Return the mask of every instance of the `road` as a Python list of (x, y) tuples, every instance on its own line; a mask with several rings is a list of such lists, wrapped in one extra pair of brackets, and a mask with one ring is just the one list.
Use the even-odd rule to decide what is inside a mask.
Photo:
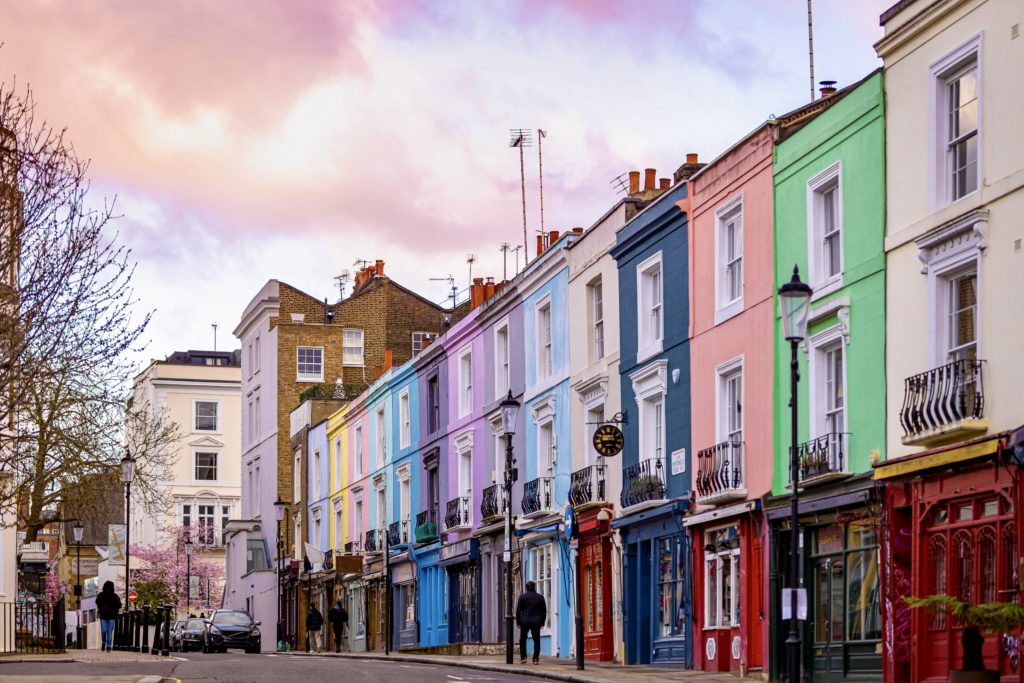
[(123, 676), (163, 676), (191, 682), (210, 683), (324, 683), (342, 680), (346, 683), (551, 683), (547, 680), (526, 676), (426, 664), (331, 658), (281, 656), (269, 654), (257, 655), (230, 652), (226, 654), (211, 654), (191, 653), (153, 662), (95, 663), (33, 662), (0, 664), (0, 682), (16, 677), (20, 681), (27, 675), (38, 681), (66, 680), (69, 675), (80, 680), (101, 681), (106, 677), (118, 677), (110, 680), (123, 680)]

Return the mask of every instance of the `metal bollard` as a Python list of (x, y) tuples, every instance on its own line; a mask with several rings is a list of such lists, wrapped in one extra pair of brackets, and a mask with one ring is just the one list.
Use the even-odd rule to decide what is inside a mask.
[(134, 616), (134, 610), (130, 608), (126, 611), (126, 620), (125, 646), (124, 650), (131, 651), (133, 644), (132, 640), (133, 636)]
[(147, 605), (143, 605), (142, 610), (143, 615), (142, 620), (142, 639), (140, 652), (145, 653), (149, 653), (149, 610), (150, 608), (148, 604)]
[(162, 606), (157, 605), (155, 608), (155, 629), (152, 647), (151, 654), (156, 655), (160, 655), (160, 646), (162, 634), (162, 630), (163, 610)]
[(138, 652), (141, 639), (140, 626), (141, 628), (141, 612), (136, 606), (132, 611), (132, 633), (131, 652)]
[(115, 624), (113, 636), (113, 650), (121, 650), (121, 629), (123, 613), (119, 612), (115, 618)]
[(167, 617), (164, 623), (164, 629), (162, 646), (161, 651), (161, 655), (166, 657), (170, 655), (169, 646), (170, 628), (171, 624), (172, 612), (173, 607), (170, 605), (166, 605), (166, 611)]

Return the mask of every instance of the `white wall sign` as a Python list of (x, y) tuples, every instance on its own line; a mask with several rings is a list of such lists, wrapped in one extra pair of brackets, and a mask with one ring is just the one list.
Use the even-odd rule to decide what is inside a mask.
[(671, 452), (671, 474), (676, 475), (685, 473), (686, 469), (686, 448)]
[(112, 524), (108, 526), (108, 564), (111, 566), (125, 566), (126, 526)]
[[(807, 620), (807, 591), (803, 588), (796, 589), (797, 595), (797, 619), (802, 620)], [(791, 619), (792, 591), (794, 589), (782, 588), (782, 620)]]

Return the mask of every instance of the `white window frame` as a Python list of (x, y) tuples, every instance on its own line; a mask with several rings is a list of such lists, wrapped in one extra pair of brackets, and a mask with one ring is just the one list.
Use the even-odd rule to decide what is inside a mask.
[[(704, 590), (704, 630), (713, 630), (739, 627), (741, 625), (733, 623), (733, 617), (740, 598), (740, 573), (739, 569), (740, 555), (740, 548), (721, 550), (716, 549), (713, 553), (704, 552), (704, 569), (705, 573)], [(731, 608), (727, 619), (723, 622), (721, 618), (723, 610), (722, 591), (723, 586), (722, 577), (722, 563), (719, 559), (724, 556), (730, 556), (730, 588), (732, 593), (730, 602)], [(709, 595), (711, 582), (706, 579), (710, 574), (710, 564), (713, 559), (717, 559), (715, 570), (716, 574), (716, 591), (714, 596)], [(705, 544), (707, 544), (707, 539), (728, 526), (705, 530)], [(710, 612), (713, 596), (718, 618), (715, 623), (711, 623)]]
[(375, 468), (380, 468), (384, 467), (387, 461), (387, 418), (386, 407), (382, 402), (374, 411), (374, 430), (375, 440), (374, 444)]
[[(719, 324), (741, 313), (744, 308), (744, 296), (745, 270), (743, 261), (745, 256), (745, 236), (744, 195), (741, 193), (725, 203), (715, 211), (716, 226), (715, 231), (715, 324)], [(727, 277), (726, 230), (728, 225), (735, 218), (739, 227), (740, 239), (739, 267), (740, 273), (739, 296), (731, 299), (727, 298)]]
[(255, 337), (255, 351), (254, 355), (255, 363), (255, 373), (259, 373), (261, 366), (261, 349), (260, 336), (258, 333)]
[[(638, 407), (639, 443), (639, 461), (654, 460), (660, 452), (663, 471), (668, 482), (668, 464), (666, 454), (667, 441), (665, 417), (666, 413), (668, 360), (661, 359), (644, 367), (630, 375), (636, 402)], [(648, 432), (657, 431), (659, 415), (654, 415), (649, 411), (656, 406), (660, 400), (660, 417), (661, 433), (657, 443), (651, 443), (653, 435)]]
[[(192, 481), (197, 485), (209, 485), (214, 484), (220, 481), (219, 477), (221, 460), (219, 450), (212, 448), (198, 448), (192, 450)], [(200, 479), (196, 478), (197, 458), (198, 453), (210, 454), (214, 454), (214, 479)]]
[[(846, 331), (842, 324), (836, 324), (808, 338), (809, 361), (808, 366), (808, 380), (810, 395), (811, 438), (818, 438), (828, 433), (826, 412), (827, 399), (826, 395), (827, 369), (825, 365), (827, 361), (827, 352), (839, 345), (843, 348), (843, 355), (844, 424), (848, 426), (849, 412), (848, 369), (847, 340)], [(844, 431), (850, 431), (844, 427)]]
[(353, 516), (353, 535), (352, 539), (357, 546), (361, 549), (363, 544), (363, 531), (364, 501), (360, 498), (356, 498), (354, 505), (355, 512)]
[[(590, 355), (592, 363), (602, 360), (606, 354), (606, 335), (605, 326), (603, 281), (601, 277), (597, 277), (588, 284), (586, 289), (590, 337)], [(600, 312), (597, 310), (600, 304)]]
[[(453, 442), (457, 460), (456, 474), (458, 491), (458, 497), (464, 497), (469, 498), (469, 524), (472, 525), (475, 515), (473, 500), (473, 466), (474, 434), (473, 430), (468, 430), (455, 437)], [(464, 458), (466, 462), (464, 467)]]
[[(435, 333), (424, 331), (414, 331), (411, 336), (412, 344), (412, 355), (415, 356), (419, 354), (423, 349), (437, 338), (437, 334)], [(429, 344), (424, 344), (425, 340)]]
[(363, 437), (363, 423), (357, 423), (353, 430), (353, 480), (361, 479), (362, 475)]
[[(552, 376), (554, 372), (553, 343), (554, 322), (551, 295), (549, 294), (541, 298), (535, 305), (536, 360), (536, 380), (539, 382)], [(543, 325), (546, 316), (547, 323), (547, 337), (545, 340)]]
[[(217, 399), (203, 398), (194, 398), (192, 401), (192, 428), (194, 433), (215, 434), (220, 434), (221, 401)], [(214, 429), (201, 429), (197, 427), (197, 409), (199, 403), (210, 403), (216, 405), (216, 411), (214, 416), (215, 424)]]
[(295, 504), (301, 503), (302, 497), (301, 457), (301, 449), (295, 449), (293, 452), (293, 500)]
[(460, 418), (469, 415), (473, 409), (473, 355), (471, 346), (466, 346), (458, 352), (458, 366), (459, 394), (458, 398), (459, 414)]
[[(296, 382), (322, 382), (324, 375), (324, 348), (321, 346), (296, 346)], [(319, 371), (317, 374), (309, 373), (302, 373), (299, 368), (303, 363), (299, 360), (301, 351), (315, 351), (319, 352)], [(306, 361), (305, 365), (310, 365), (312, 361)]]
[(321, 456), (319, 448), (313, 451), (312, 466), (313, 467), (312, 482), (313, 492), (312, 501), (320, 500), (322, 492), (321, 489), (322, 482), (321, 471)]
[(742, 408), (746, 386), (744, 374), (744, 355), (730, 360), (715, 367), (716, 380), (716, 443), (722, 443), (730, 439), (728, 396), (728, 383), (738, 375), (740, 383), (740, 419), (739, 442), (742, 442), (745, 429), (745, 421)]
[[(637, 363), (641, 362), (663, 351), (665, 310), (664, 299), (664, 272), (662, 254), (660, 250), (646, 259), (636, 266), (637, 306), (637, 341)], [(652, 280), (656, 270), (658, 274), (657, 286), (653, 287)], [(658, 307), (657, 323), (655, 324), (654, 307)]]
[(344, 508), (343, 499), (340, 498), (333, 500), (334, 522), (335, 527), (334, 532), (334, 546), (335, 550), (342, 550), (344, 535), (343, 531), (344, 527)]
[[(510, 328), (507, 316), (494, 326), (494, 372), (495, 400), (503, 399), (511, 388), (511, 370), (510, 359), (511, 355)], [(504, 348), (502, 353), (502, 337), (504, 341)]]
[[(983, 65), (982, 34), (978, 33), (961, 45), (930, 65), (929, 94), (929, 117), (930, 127), (929, 166), (932, 171), (930, 175), (929, 192), (933, 212), (973, 195), (982, 187), (983, 173), (984, 126)], [(961, 74), (972, 62), (975, 66), (977, 78), (978, 125), (976, 130), (977, 148), (977, 177), (975, 190), (957, 199), (953, 199), (952, 177), (948, 151), (948, 135), (947, 86), (952, 77)]]
[(407, 448), (411, 443), (411, 403), (408, 389), (403, 389), (399, 395), (400, 448)]
[(340, 489), (341, 487), (343, 463), (342, 450), (342, 441), (340, 437), (337, 437), (334, 442), (334, 464), (335, 468), (334, 485), (334, 489)]
[[(359, 328), (343, 328), (342, 335), (343, 367), (363, 367), (365, 363), (365, 337), (364, 330)], [(349, 343), (348, 337), (353, 334), (358, 333), (359, 341), (358, 346)], [(358, 360), (356, 357), (355, 349), (358, 349)]]
[[(541, 629), (541, 633), (548, 635), (557, 631), (556, 597), (557, 597), (556, 583), (558, 574), (556, 565), (557, 553), (553, 553), (553, 543), (530, 547), (530, 579), (536, 583), (538, 593), (544, 596), (545, 601), (548, 606), (546, 620)], [(546, 578), (542, 578), (540, 570), (542, 564), (546, 566), (547, 570)]]
[[(411, 516), (411, 468), (409, 464), (404, 464), (396, 470), (396, 474), (399, 484), (399, 521), (406, 521), (408, 527)], [(410, 527), (408, 530), (411, 535), (412, 531)]]
[[(842, 170), (842, 161), (836, 161), (807, 181), (807, 229), (809, 281), (814, 290), (811, 300), (817, 300), (843, 287), (843, 278), (845, 266), (844, 231), (844, 212)], [(834, 187), (836, 192), (836, 218), (839, 244), (839, 272), (833, 275), (826, 274), (827, 257), (825, 253), (824, 238), (825, 193)]]

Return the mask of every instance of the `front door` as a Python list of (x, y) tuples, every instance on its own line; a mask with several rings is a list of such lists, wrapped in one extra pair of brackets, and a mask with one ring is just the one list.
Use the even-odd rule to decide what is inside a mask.
[(480, 586), (480, 566), (476, 561), (448, 567), (449, 587), (449, 643), (474, 643), (480, 640), (479, 592)]
[(611, 661), (613, 653), (613, 632), (611, 618), (610, 544), (597, 537), (591, 543), (580, 544), (581, 562), (582, 598), (584, 629), (584, 650), (585, 658), (598, 661)]

